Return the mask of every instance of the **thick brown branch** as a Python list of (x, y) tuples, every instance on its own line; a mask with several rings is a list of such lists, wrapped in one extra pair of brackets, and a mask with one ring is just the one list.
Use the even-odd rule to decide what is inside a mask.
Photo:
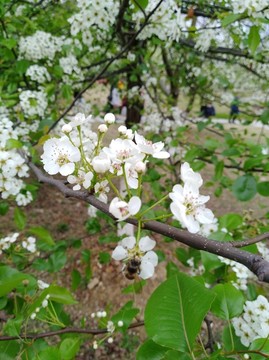
[[(180, 230), (170, 225), (155, 221), (149, 221), (143, 224), (143, 228), (168, 237), (196, 249), (201, 250), (236, 261), (244, 265), (252, 271), (257, 276), (260, 281), (269, 282), (269, 263), (260, 256), (235, 248), (231, 243), (215, 241), (216, 240), (210, 240), (202, 235), (192, 234), (186, 231)], [(99, 201), (92, 195), (85, 191), (74, 191), (67, 186), (61, 181), (45, 175), (43, 173), (37, 166), (30, 162), (29, 166), (32, 170), (40, 182), (51, 184), (60, 190), (64, 195), (82, 200), (87, 202), (114, 219), (113, 215), (109, 211), (109, 206)], [(131, 218), (125, 220), (125, 222), (138, 226), (138, 220)]]

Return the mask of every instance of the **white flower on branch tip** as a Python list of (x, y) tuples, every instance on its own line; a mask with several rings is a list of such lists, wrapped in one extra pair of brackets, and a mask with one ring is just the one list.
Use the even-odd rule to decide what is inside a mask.
[(110, 147), (104, 147), (103, 152), (108, 156), (112, 163), (112, 173), (113, 171), (114, 164), (119, 165), (120, 165), (126, 162), (136, 163), (137, 162), (143, 160), (144, 156), (140, 151), (137, 146), (134, 142), (128, 139), (124, 139), (118, 138), (112, 140), (109, 146)]
[(80, 160), (81, 156), (79, 149), (77, 147), (73, 146), (69, 139), (65, 136), (59, 139), (54, 138), (47, 140), (44, 145), (44, 152), (41, 156), (42, 162), (43, 162), (45, 171), (49, 174), (52, 175), (59, 173), (64, 176), (70, 175), (74, 172), (75, 168), (75, 162), (78, 162)]
[(186, 162), (181, 165), (181, 178), (184, 183), (192, 184), (195, 187), (199, 188), (203, 184), (203, 180), (200, 174), (196, 172), (195, 173), (191, 167), (190, 167), (189, 163)]
[(133, 196), (129, 201), (128, 203), (122, 200), (121, 200), (117, 197), (112, 200), (109, 207), (109, 212), (116, 218), (120, 221), (127, 219), (129, 217), (134, 215), (138, 213), (141, 207), (142, 203), (140, 198), (136, 196)]
[(136, 131), (135, 133), (135, 140), (138, 147), (141, 152), (148, 155), (152, 155), (155, 158), (161, 159), (165, 159), (170, 157), (170, 154), (166, 151), (162, 151), (164, 144), (163, 142), (151, 143), (153, 142), (146, 139), (141, 135), (139, 135)]
[(120, 241), (118, 246), (114, 250), (112, 254), (112, 258), (119, 261), (122, 260), (125, 262), (127, 262), (132, 259), (137, 258), (141, 261), (138, 274), (142, 279), (146, 279), (152, 277), (154, 273), (155, 268), (158, 263), (158, 257), (156, 253), (152, 249), (156, 246), (156, 242), (147, 236), (141, 238), (137, 246), (136, 241), (134, 236), (129, 236)]
[(77, 113), (71, 121), (70, 124), (73, 127), (81, 126), (84, 123), (90, 119), (91, 119), (91, 114), (90, 116), (86, 118), (84, 114), (82, 113), (78, 113), (78, 115)]
[(199, 194), (199, 188), (202, 184), (202, 180), (201, 176), (193, 171), (190, 167), (188, 163), (184, 163), (181, 167), (181, 175), (185, 185), (175, 185), (173, 188), (173, 192), (169, 194), (169, 195), (172, 200), (170, 207), (173, 214), (175, 218), (181, 222), (182, 226), (187, 228), (189, 232), (196, 233), (200, 231), (200, 225), (209, 224), (213, 224), (217, 222), (212, 211), (206, 208), (204, 204), (209, 200), (210, 196), (204, 196)]
[(86, 174), (83, 170), (79, 170), (77, 176), (71, 175), (70, 174), (67, 178), (67, 181), (71, 184), (75, 184), (72, 189), (76, 191), (81, 189), (81, 185), (82, 186), (86, 189), (88, 189), (91, 185), (91, 181), (93, 177), (93, 173), (90, 171), (87, 173)]

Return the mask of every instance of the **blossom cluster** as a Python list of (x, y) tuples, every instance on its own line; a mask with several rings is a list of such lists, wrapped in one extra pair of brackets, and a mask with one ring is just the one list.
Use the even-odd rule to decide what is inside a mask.
[(119, 3), (111, 0), (105, 2), (101, 1), (89, 0), (90, 1), (77, 0), (77, 6), (80, 11), (72, 16), (68, 20), (71, 25), (71, 35), (75, 36), (81, 33), (82, 37), (82, 42), (88, 47), (94, 50), (94, 43), (95, 39), (104, 41), (104, 34), (108, 33), (111, 26), (115, 23), (119, 7)]
[(38, 89), (40, 90), (27, 90), (21, 91), (20, 96), (19, 94), (20, 101), (20, 105), (24, 113), (25, 117), (32, 117), (36, 116), (43, 117), (47, 108), (48, 104), (48, 102), (46, 94), (42, 88)]
[(26, 163), (24, 158), (13, 148), (8, 147), (9, 141), (22, 139), (26, 139), (32, 129), (36, 129), (36, 124), (29, 127), (26, 124), (17, 126), (14, 130), (13, 123), (7, 118), (2, 116), (0, 124), (0, 191), (2, 199), (6, 199), (9, 197), (14, 197), (19, 206), (24, 206), (32, 201), (32, 194), (25, 189), (26, 185), (22, 179), (29, 176), (29, 168)]
[(269, 333), (269, 304), (267, 299), (263, 296), (259, 295), (256, 300), (252, 301), (246, 301), (244, 306), (242, 316), (232, 319), (232, 321), (235, 331), (236, 335), (239, 337), (242, 344), (248, 347), (251, 343), (253, 341), (258, 338), (267, 338)]
[(37, 30), (33, 35), (25, 37), (20, 37), (19, 48), (19, 52), (20, 58), (24, 58), (28, 60), (32, 60), (35, 61), (45, 59), (53, 60), (57, 51), (60, 51), (62, 46), (63, 41), (62, 38), (53, 36), (52, 34), (43, 31)]
[[(118, 138), (112, 140), (108, 146), (103, 146), (102, 141), (110, 125), (115, 122), (115, 116), (111, 113), (105, 114), (104, 123), (99, 124), (97, 134), (92, 131), (90, 126), (92, 120), (91, 116), (86, 117), (83, 113), (79, 113), (62, 126), (62, 133), (60, 137), (52, 137), (44, 143), (44, 152), (41, 156), (45, 171), (51, 175), (60, 174), (67, 177), (68, 183), (72, 185), (74, 191), (85, 189), (95, 194), (99, 200), (106, 203), (108, 199), (108, 192), (112, 189), (116, 196), (110, 200), (109, 211), (118, 221), (123, 221), (132, 216), (141, 217), (140, 211), (142, 206), (141, 195), (142, 177), (146, 170), (147, 163), (151, 157), (158, 159), (166, 159), (171, 156), (164, 148), (164, 142), (154, 143), (146, 139), (141, 135), (122, 125), (118, 127)], [(199, 189), (203, 182), (200, 174), (194, 172), (188, 163), (184, 163), (181, 168), (181, 178), (184, 184), (174, 186), (173, 191), (169, 195), (172, 200), (171, 210), (176, 219), (192, 233), (209, 233), (217, 227), (217, 221), (211, 210), (205, 207), (205, 203), (209, 200), (209, 196), (199, 195)], [(139, 235), (135, 237), (132, 231), (123, 238), (112, 254), (112, 258), (123, 261), (126, 277), (131, 279), (137, 275), (144, 279), (152, 277), (159, 258), (153, 250), (156, 242), (147, 236), (141, 237)], [(112, 180), (118, 176), (121, 184), (118, 188)]]
[[(21, 235), (18, 233), (12, 233), (14, 234), (9, 234), (9, 235), (5, 237), (0, 239), (0, 255), (5, 251), (9, 249), (16, 241), (17, 243), (18, 237)], [(18, 244), (17, 249), (22, 248), (23, 248), (31, 253), (35, 253), (37, 249), (36, 248), (36, 240), (34, 237), (30, 236), (29, 236), (22, 241), (21, 244)]]
[(40, 84), (42, 84), (51, 80), (51, 77), (46, 67), (37, 65), (32, 65), (27, 69), (26, 74), (26, 76), (29, 76), (32, 81), (35, 81), (39, 83)]

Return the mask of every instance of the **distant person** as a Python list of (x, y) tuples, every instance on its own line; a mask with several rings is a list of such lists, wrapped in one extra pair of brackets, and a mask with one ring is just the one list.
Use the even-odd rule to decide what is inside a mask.
[(216, 112), (214, 107), (211, 103), (207, 105), (206, 108), (206, 112), (205, 117), (208, 118), (216, 115)]
[(239, 101), (238, 97), (235, 97), (230, 106), (230, 112), (229, 123), (234, 123), (239, 114), (240, 110), (239, 112)]
[(200, 109), (201, 113), (201, 117), (202, 116), (206, 118), (209, 118), (216, 115), (215, 109), (213, 105), (210, 103), (211, 104), (203, 105), (202, 105)]

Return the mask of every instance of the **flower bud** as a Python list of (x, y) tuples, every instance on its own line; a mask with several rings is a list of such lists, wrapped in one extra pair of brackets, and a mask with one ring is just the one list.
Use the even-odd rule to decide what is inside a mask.
[(108, 129), (106, 125), (104, 124), (100, 124), (98, 128), (99, 132), (104, 133), (106, 133)]
[(120, 127), (119, 125), (118, 131), (119, 133), (124, 135), (126, 133), (127, 129), (127, 127), (123, 125), (121, 125)]
[(139, 173), (141, 174), (145, 172), (146, 168), (146, 164), (144, 162), (140, 161), (136, 163), (135, 166), (135, 172), (136, 170), (138, 174)]
[(93, 158), (92, 163), (93, 169), (98, 173), (104, 173), (109, 170), (111, 164), (110, 160), (107, 155), (103, 153), (103, 154), (100, 155)]
[(62, 132), (66, 133), (70, 133), (72, 130), (72, 126), (69, 124), (64, 124), (62, 127)]
[(104, 118), (105, 122), (109, 124), (115, 123), (115, 115), (112, 113), (107, 113)]

